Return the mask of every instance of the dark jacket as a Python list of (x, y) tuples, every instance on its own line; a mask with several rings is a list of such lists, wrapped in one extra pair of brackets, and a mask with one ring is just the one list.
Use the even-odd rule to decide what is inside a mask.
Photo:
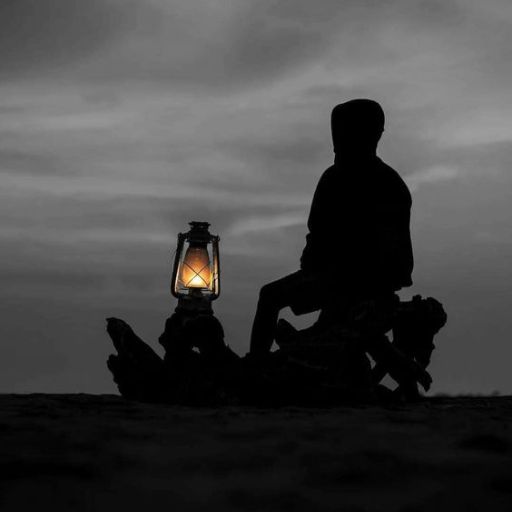
[(376, 156), (349, 161), (336, 157), (334, 165), (328, 168), (321, 177), (315, 192), (308, 221), (307, 243), (301, 258), (301, 269), (314, 273), (340, 290), (348, 288), (363, 290), (395, 290), (412, 285), (413, 257), (409, 225), (412, 199), (408, 188), (398, 173)]

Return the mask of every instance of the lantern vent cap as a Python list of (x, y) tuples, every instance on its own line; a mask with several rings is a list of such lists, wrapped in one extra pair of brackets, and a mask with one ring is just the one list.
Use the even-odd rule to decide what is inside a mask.
[(210, 223), (203, 221), (190, 221), (189, 224), (191, 228), (191, 231), (208, 231), (209, 226), (210, 228)]

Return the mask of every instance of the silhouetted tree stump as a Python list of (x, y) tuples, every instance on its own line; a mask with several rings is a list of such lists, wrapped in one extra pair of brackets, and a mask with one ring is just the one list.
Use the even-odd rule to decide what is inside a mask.
[(163, 402), (188, 405), (211, 405), (223, 403), (238, 403), (239, 399), (234, 380), (238, 380), (240, 358), (223, 341), (224, 334), (220, 322), (212, 315), (188, 315), (184, 313), (175, 313), (166, 322), (165, 329), (159, 340), (166, 351), (164, 359), (160, 357), (136, 335), (128, 324), (122, 320), (114, 318), (107, 318), (107, 331), (113, 342), (118, 354), (109, 356), (107, 363), (121, 394), (128, 399), (152, 402)]
[(109, 356), (107, 363), (121, 394), (127, 398), (142, 401), (161, 401), (164, 397), (165, 392), (164, 385), (165, 377), (164, 364), (161, 358), (133, 332), (132, 328), (125, 321), (115, 318), (107, 318), (107, 331), (111, 338), (118, 354)]
[[(213, 315), (177, 312), (168, 319), (159, 341), (165, 350), (165, 358), (161, 358), (135, 334), (128, 324), (116, 318), (107, 318), (107, 328), (118, 354), (110, 356), (107, 363), (122, 396), (133, 400), (193, 405), (247, 404), (268, 405), (324, 405), (377, 399), (381, 396), (379, 383), (387, 373), (399, 384), (395, 394), (410, 401), (419, 398), (418, 383), (427, 391), (432, 379), (426, 371), (434, 348), (433, 337), (446, 322), (446, 315), (441, 304), (434, 299), (415, 296), (411, 302), (400, 302), (396, 296), (390, 301), (361, 301), (343, 315), (323, 314), (315, 325), (300, 331), (284, 320), (279, 320), (276, 339), (279, 349), (263, 359), (247, 356), (240, 358), (225, 344), (222, 326)], [(390, 331), (394, 334), (391, 341), (385, 334)], [(368, 354), (375, 362), (373, 369)]]
[[(322, 320), (322, 315), (316, 324), (301, 331), (296, 330), (285, 320), (279, 320), (276, 341), (282, 351), (291, 359), (305, 366), (315, 366), (323, 369), (324, 379), (328, 376), (341, 388), (361, 390), (367, 385), (369, 372), (374, 389), (387, 373), (399, 384), (398, 392), (405, 398), (411, 400), (418, 398), (418, 383), (427, 391), (430, 387), (432, 379), (426, 370), (434, 348), (433, 341), (434, 336), (446, 322), (447, 317), (441, 304), (433, 298), (422, 299), (418, 294), (409, 302), (399, 302), (398, 297), (384, 303), (377, 301), (363, 301), (357, 304), (340, 319), (333, 315), (327, 315), (327, 320)], [(376, 364), (372, 370), (368, 370), (366, 353), (370, 355)], [(390, 331), (394, 334), (392, 342), (385, 334)]]
[[(430, 364), (432, 353), (435, 348), (433, 341), (435, 336), (446, 323), (447, 316), (441, 303), (432, 297), (424, 299), (419, 295), (415, 295), (411, 301), (399, 303), (392, 320), (392, 344), (395, 349), (416, 363), (424, 371)], [(418, 396), (418, 389), (414, 378), (400, 382), (400, 389), (408, 400)], [(379, 382), (387, 373), (391, 373), (385, 362), (378, 362), (373, 370), (373, 377), (375, 382)]]

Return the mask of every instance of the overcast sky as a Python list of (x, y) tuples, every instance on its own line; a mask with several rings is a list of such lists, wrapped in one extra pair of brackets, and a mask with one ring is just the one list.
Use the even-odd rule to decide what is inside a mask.
[[(379, 155), (405, 178), (413, 193), (412, 231), (415, 256), (414, 286), (401, 294), (404, 299), (416, 293), (435, 296), (445, 304), (450, 321), (437, 340), (433, 366), (434, 392), (512, 393), (512, 269), (512, 59), (512, 5), (509, 0), (367, 0), (5, 0), (0, 3), (0, 261), (2, 318), (0, 324), (0, 392), (115, 392), (104, 362), (112, 348), (104, 329), (106, 316), (122, 317), (161, 354), (157, 338), (176, 303), (169, 293), (170, 264), (177, 233), (186, 229), (189, 220), (207, 220), (221, 237), (222, 294), (214, 307), (227, 332), (227, 342), (240, 354), (247, 352), (251, 322), (260, 285), (298, 269), (309, 205), (317, 180), (333, 158), (328, 120), (333, 105), (360, 96), (380, 101), (388, 117)], [(313, 318), (292, 320), (302, 326)]]

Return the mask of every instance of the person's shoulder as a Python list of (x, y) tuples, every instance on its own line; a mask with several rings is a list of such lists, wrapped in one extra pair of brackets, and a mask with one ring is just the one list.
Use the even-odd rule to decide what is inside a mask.
[(328, 176), (333, 175), (335, 174), (337, 170), (337, 166), (334, 164), (332, 164), (323, 172), (322, 176)]
[(385, 178), (387, 182), (393, 185), (397, 188), (401, 189), (402, 193), (410, 196), (410, 192), (407, 185), (399, 173), (392, 167), (383, 161), (379, 158), (377, 158), (377, 164), (381, 173)]
[(328, 182), (335, 178), (338, 174), (336, 165), (331, 165), (324, 171), (323, 172), (320, 177), (320, 182), (325, 183), (323, 182)]
[(377, 165), (381, 168), (379, 169), (387, 178), (392, 179), (398, 182), (405, 183), (403, 179), (399, 173), (392, 167), (379, 158), (377, 158)]
[(385, 162), (379, 157), (377, 157), (376, 160), (377, 166), (380, 167), (380, 170), (386, 173), (390, 176), (397, 177), (401, 179), (402, 179), (400, 175), (395, 169)]

